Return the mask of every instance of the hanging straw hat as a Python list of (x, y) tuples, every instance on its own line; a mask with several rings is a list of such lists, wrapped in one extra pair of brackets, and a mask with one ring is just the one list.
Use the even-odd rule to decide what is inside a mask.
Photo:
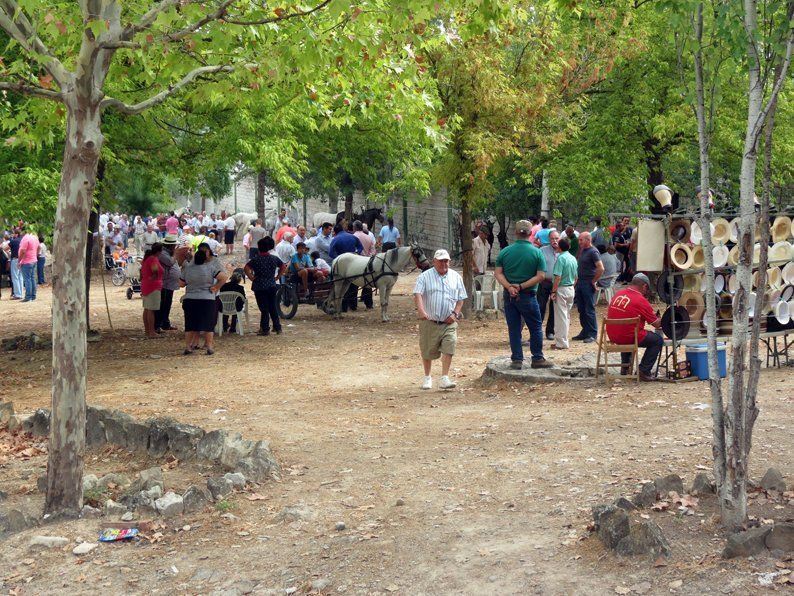
[(703, 250), (702, 246), (697, 245), (692, 248), (692, 268), (696, 269), (700, 269), (704, 268), (705, 264), (705, 259)]
[(705, 309), (705, 302), (702, 294), (698, 292), (684, 292), (678, 302), (679, 306), (683, 306), (687, 310), (690, 321), (698, 322), (702, 320)]
[(691, 268), (693, 259), (692, 252), (688, 245), (678, 242), (670, 250), (670, 261), (676, 268), (683, 271)]
[(782, 325), (786, 325), (791, 321), (790, 302), (779, 301), (774, 308), (774, 315), (777, 321)]
[(653, 188), (652, 194), (659, 203), (662, 209), (672, 210), (673, 191), (667, 185), (658, 185)]
[(683, 276), (683, 288), (684, 292), (696, 292), (700, 290), (701, 284), (702, 275), (696, 274), (692, 274)]
[(786, 285), (781, 291), (780, 300), (787, 301), (785, 302), (791, 301), (794, 296), (794, 285)]
[(776, 217), (771, 227), (771, 237), (773, 242), (778, 242), (787, 240), (792, 231), (792, 221), (789, 217), (781, 215), (781, 216)]
[[(748, 296), (747, 302), (747, 306), (748, 316), (752, 319), (755, 315), (757, 297), (757, 293), (751, 292)], [(735, 310), (735, 304), (737, 296), (736, 295), (732, 297), (731, 307), (734, 312)], [(763, 301), (763, 295), (762, 298)]]
[(794, 284), (794, 261), (791, 261), (784, 266), (783, 265), (782, 272), (782, 277), (783, 281), (787, 284)]
[[(703, 236), (701, 228), (699, 224), (694, 220), (691, 225), (690, 232), (690, 243), (697, 245), (702, 243)], [(714, 233), (714, 226), (712, 222), (709, 225), (712, 238)]]
[(759, 274), (758, 271), (753, 271), (751, 279), (751, 284), (753, 289), (757, 289), (758, 285)]
[(759, 243), (755, 243), (753, 247), (752, 262), (753, 265), (756, 266), (759, 264), (760, 260), (760, 245)]
[(778, 241), (769, 249), (768, 256), (768, 260), (770, 263), (787, 262), (791, 260), (792, 253), (791, 246), (787, 241), (783, 240), (784, 241)]
[(722, 293), (725, 288), (726, 284), (726, 277), (721, 274), (716, 274), (714, 281), (714, 291), (718, 294)]
[(779, 267), (772, 267), (767, 270), (767, 284), (770, 288), (775, 289), (782, 287), (783, 284), (781, 271)]
[(739, 249), (738, 245), (734, 245), (729, 252), (728, 260), (728, 264), (734, 267), (738, 265), (739, 253)]
[(738, 243), (738, 232), (739, 218), (736, 218), (730, 221), (730, 234), (729, 238), (730, 242), (734, 243)]
[(670, 241), (675, 242), (687, 243), (690, 241), (691, 229), (691, 224), (689, 220), (681, 219), (676, 219), (671, 222), (670, 227)]
[(719, 246), (714, 246), (712, 251), (713, 257), (713, 264), (715, 268), (719, 268), (723, 267), (727, 265), (730, 252), (725, 245), (717, 245)]
[(768, 314), (773, 312), (775, 306), (780, 300), (780, 290), (767, 290), (763, 295), (762, 299), (763, 301), (760, 310), (761, 314)]
[(713, 221), (714, 230), (712, 239), (715, 244), (724, 244), (730, 240), (730, 231), (731, 230), (729, 222), (723, 218), (718, 218)]

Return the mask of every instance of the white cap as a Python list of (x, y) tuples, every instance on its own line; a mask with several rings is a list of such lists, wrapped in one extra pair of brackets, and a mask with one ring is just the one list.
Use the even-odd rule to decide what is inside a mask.
[(434, 259), (437, 260), (450, 260), (450, 256), (447, 250), (443, 249), (438, 249), (434, 254)]

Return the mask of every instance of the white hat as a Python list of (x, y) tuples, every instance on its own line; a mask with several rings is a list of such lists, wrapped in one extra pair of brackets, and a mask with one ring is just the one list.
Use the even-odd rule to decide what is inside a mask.
[(771, 235), (773, 242), (778, 242), (787, 240), (791, 232), (792, 222), (790, 218), (786, 216), (777, 216), (775, 219), (771, 227)]
[(434, 260), (450, 260), (450, 256), (447, 250), (443, 249), (438, 249), (434, 254)]
[(790, 310), (790, 306), (788, 302), (779, 301), (775, 306), (774, 311), (774, 315), (778, 322), (782, 325), (786, 325), (789, 323), (791, 316)]
[(713, 257), (713, 264), (715, 268), (723, 267), (727, 264), (729, 256), (729, 251), (727, 247), (723, 245), (718, 245), (713, 247), (712, 251)]
[(783, 262), (790, 261), (791, 257), (791, 245), (786, 241), (778, 241), (769, 249), (768, 256), (768, 261), (773, 262)]
[(794, 284), (794, 262), (788, 262), (783, 268), (782, 273), (783, 279), (786, 284)]

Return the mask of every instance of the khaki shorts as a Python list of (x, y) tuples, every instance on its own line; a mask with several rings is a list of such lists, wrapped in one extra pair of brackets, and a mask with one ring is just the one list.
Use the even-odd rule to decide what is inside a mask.
[(457, 341), (457, 322), (450, 324), (438, 324), (434, 322), (426, 320), (422, 320), (419, 325), (420, 343), (420, 348), (422, 359), (427, 360), (431, 360), (438, 359), (441, 354), (454, 355)]
[(156, 290), (147, 295), (142, 297), (143, 303), (143, 308), (146, 310), (151, 310), (156, 311), (160, 309), (161, 295), (161, 290)]

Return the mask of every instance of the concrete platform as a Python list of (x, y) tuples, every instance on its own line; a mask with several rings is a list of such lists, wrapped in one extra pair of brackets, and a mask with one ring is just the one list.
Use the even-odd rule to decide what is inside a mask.
[[(482, 375), (483, 381), (500, 379), (517, 382), (570, 381), (585, 381), (594, 380), (595, 376), (596, 353), (582, 355), (575, 357), (563, 356), (558, 353), (553, 352), (547, 357), (556, 365), (552, 368), (546, 369), (532, 369), (530, 359), (525, 360), (523, 370), (514, 370), (510, 368), (511, 360), (509, 356), (502, 356), (496, 357), (489, 361)], [(620, 363), (620, 354), (610, 354), (610, 362)], [(616, 373), (616, 369), (611, 369), (612, 376)]]

